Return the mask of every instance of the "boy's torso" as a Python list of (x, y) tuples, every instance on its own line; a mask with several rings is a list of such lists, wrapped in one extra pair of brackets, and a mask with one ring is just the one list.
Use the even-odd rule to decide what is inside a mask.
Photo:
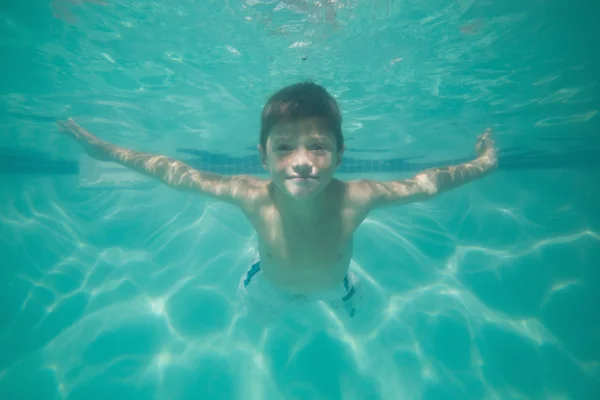
[(251, 207), (243, 207), (244, 212), (258, 233), (259, 239), (259, 254), (263, 273), (269, 282), (281, 289), (294, 293), (308, 293), (328, 289), (341, 283), (348, 270), (352, 255), (353, 233), (365, 216), (365, 209), (348, 198), (347, 184), (337, 180), (331, 183), (336, 185), (336, 195), (332, 196), (331, 212), (325, 213), (323, 217), (313, 221), (304, 222), (296, 220), (291, 220), (289, 216), (282, 215), (269, 195), (266, 184), (260, 201), (254, 202)]

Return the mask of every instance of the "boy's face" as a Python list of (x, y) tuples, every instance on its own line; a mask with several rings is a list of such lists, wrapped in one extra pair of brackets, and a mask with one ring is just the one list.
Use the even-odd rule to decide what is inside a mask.
[(328, 184), (341, 161), (342, 149), (338, 149), (334, 134), (327, 129), (324, 124), (317, 119), (313, 118), (299, 121), (280, 123), (273, 127), (268, 136), (265, 149), (259, 146), (263, 166), (270, 174), (273, 182), (281, 190), (293, 198), (299, 200), (312, 198), (322, 191)]

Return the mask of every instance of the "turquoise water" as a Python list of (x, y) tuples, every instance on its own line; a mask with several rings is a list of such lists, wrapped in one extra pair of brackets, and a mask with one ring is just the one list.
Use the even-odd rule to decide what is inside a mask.
[[(0, 181), (0, 399), (600, 399), (600, 302), (599, 123), (597, 2), (429, 0), (422, 1), (338, 0), (320, 8), (302, 1), (145, 1), (105, 0), (106, 4), (80, 1), (11, 0), (0, 4), (0, 43), (2, 51)], [(345, 320), (318, 304), (265, 330), (240, 313), (235, 294), (238, 281), (250, 263), (257, 237), (235, 208), (170, 190), (107, 164), (96, 164), (57, 132), (53, 120), (70, 116), (102, 138), (126, 147), (181, 158), (203, 169), (228, 173), (257, 173), (255, 154), (260, 110), (269, 94), (281, 86), (312, 78), (334, 93), (342, 108), (348, 152), (339, 177), (403, 178), (424, 167), (473, 157), (476, 135), (493, 126), (500, 151), (500, 170), (490, 177), (428, 202), (374, 212), (356, 233), (353, 267), (364, 284), (364, 299), (355, 319)]]

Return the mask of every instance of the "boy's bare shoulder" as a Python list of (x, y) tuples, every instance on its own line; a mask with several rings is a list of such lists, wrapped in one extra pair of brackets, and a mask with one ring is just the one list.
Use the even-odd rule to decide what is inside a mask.
[(269, 199), (269, 186), (270, 180), (261, 179), (248, 175), (239, 175), (232, 182), (232, 191), (233, 195), (237, 200), (242, 208), (247, 209), (253, 208), (255, 206), (263, 203)]
[(351, 181), (343, 182), (345, 189), (345, 196), (347, 201), (356, 206), (364, 205), (363, 206), (368, 205), (372, 198), (373, 187), (372, 182), (365, 180), (353, 180)]
[(268, 196), (268, 187), (271, 180), (260, 179), (253, 176), (247, 175), (239, 175), (232, 180), (236, 183), (233, 184), (234, 188), (239, 190), (242, 197), (246, 198), (250, 196)]
[(370, 188), (368, 184), (362, 181), (356, 180), (354, 181), (337, 181), (336, 183), (340, 190), (340, 204), (343, 209), (343, 214), (352, 225), (354, 230), (367, 216), (371, 208), (371, 203)]

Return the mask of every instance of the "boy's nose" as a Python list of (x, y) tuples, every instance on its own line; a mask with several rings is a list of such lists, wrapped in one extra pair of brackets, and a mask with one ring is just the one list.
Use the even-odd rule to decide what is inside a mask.
[(302, 164), (297, 164), (293, 166), (294, 172), (298, 175), (302, 177), (306, 177), (311, 175), (312, 171), (312, 165), (311, 165), (307, 163), (300, 163)]
[(308, 156), (305, 151), (298, 151), (295, 155), (292, 163), (292, 167), (295, 173), (301, 176), (309, 176), (312, 172), (313, 166)]

